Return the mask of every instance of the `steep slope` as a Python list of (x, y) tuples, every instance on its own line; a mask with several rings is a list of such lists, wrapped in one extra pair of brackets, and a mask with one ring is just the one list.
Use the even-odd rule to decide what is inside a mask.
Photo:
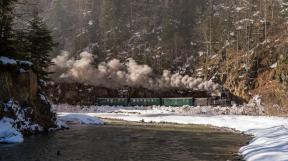
[(265, 1), (259, 0), (172, 0), (141, 0), (137, 1), (125, 0), (85, 0), (81, 1), (73, 0), (41, 0), (38, 8), (60, 43), (56, 56), (62, 50), (68, 51), (78, 58), (81, 51), (87, 51), (96, 55), (95, 64), (117, 58), (123, 61), (131, 57), (141, 64), (147, 64), (153, 68), (155, 72), (159, 74), (165, 69), (202, 78), (220, 83), (234, 94), (247, 101), (255, 95), (261, 95), (267, 107), (267, 114), (287, 114), (287, 96), (286, 92), (288, 78), (287, 67), (287, 41), (286, 37), (287, 29), (288, 6), (286, 0), (269, 0)]
[[(285, 34), (287, 31), (287, 15), (285, 12), (287, 8), (287, 4), (282, 1), (251, 1), (241, 4), (240, 1), (234, 5), (228, 2), (222, 1), (214, 11), (220, 16), (220, 21), (224, 19), (224, 24), (212, 27), (213, 32), (218, 31), (225, 31), (216, 38), (213, 37), (212, 50), (208, 60), (204, 57), (203, 64), (203, 69), (208, 78), (214, 78), (228, 89), (234, 94), (247, 100), (251, 99), (254, 95), (260, 95), (267, 108), (266, 113), (270, 115), (279, 115), (287, 114), (287, 96), (286, 92), (287, 86), (286, 72), (287, 68), (287, 39)], [(223, 43), (219, 48), (216, 43)]]
[[(86, 49), (99, 57), (96, 61), (100, 62), (114, 58), (125, 59), (131, 57), (140, 62), (153, 67), (157, 72), (161, 72), (165, 69), (173, 69), (185, 72), (184, 69), (190, 69), (197, 60), (191, 59), (185, 59), (189, 57), (198, 50), (193, 41), (198, 39), (200, 33), (196, 31), (197, 24), (204, 9), (205, 1), (201, 0), (180, 0), (175, 1), (161, 0), (156, 0), (152, 1), (146, 0), (135, 1), (127, 0), (120, 1), (110, 0), (86, 0), (82, 1), (72, 0), (53, 1), (41, 0), (46, 2), (43, 11), (43, 15), (53, 31), (60, 44), (59, 50), (65, 50), (70, 52), (76, 54)], [(182, 69), (185, 63), (186, 68)]]

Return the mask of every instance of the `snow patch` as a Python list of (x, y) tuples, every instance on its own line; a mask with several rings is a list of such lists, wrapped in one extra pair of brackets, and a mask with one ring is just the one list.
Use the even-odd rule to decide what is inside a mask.
[(5, 117), (0, 120), (0, 143), (19, 143), (23, 142), (23, 135), (13, 127), (13, 122), (15, 122), (11, 119)]
[(87, 114), (65, 113), (61, 113), (58, 115), (59, 119), (60, 120), (64, 122), (71, 122), (83, 124), (86, 124), (101, 125), (105, 123), (101, 120), (92, 115)]
[(277, 62), (273, 64), (269, 67), (272, 69), (273, 69), (277, 68), (278, 64)]
[(17, 64), (16, 60), (6, 57), (2, 56), (0, 56), (0, 63), (4, 65), (17, 65)]
[(245, 146), (240, 149), (240, 153), (243, 155), (245, 160), (250, 161), (284, 161), (288, 160), (288, 130), (287, 125), (281, 125), (283, 126), (279, 126), (263, 129), (259, 129), (249, 130), (248, 133), (250, 133), (256, 136), (250, 143), (249, 145)]
[(33, 64), (33, 63), (29, 61), (17, 60), (17, 62), (18, 64), (23, 65), (32, 66)]
[(88, 25), (92, 26), (94, 23), (91, 19), (88, 23)]
[(32, 66), (33, 64), (33, 63), (29, 61), (19, 60), (12, 59), (4, 56), (0, 56), (0, 64), (7, 65), (17, 65), (17, 64), (21, 65)]

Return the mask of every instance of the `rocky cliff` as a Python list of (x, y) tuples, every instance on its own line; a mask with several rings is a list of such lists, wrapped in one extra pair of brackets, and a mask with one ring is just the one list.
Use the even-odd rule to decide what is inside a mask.
[(20, 62), (23, 61), (16, 61), (12, 59), (5, 58), (5, 60), (10, 60), (10, 62), (16, 62), (14, 63), (6, 64), (0, 62), (0, 117), (7, 117), (15, 119), (15, 127), (25, 134), (35, 133), (48, 130), (51, 128), (56, 127), (55, 125), (56, 117), (55, 113), (51, 112), (51, 106), (45, 95), (45, 94), (42, 90), (43, 83), (37, 79), (37, 77), (30, 67), (31, 64), (26, 65)]

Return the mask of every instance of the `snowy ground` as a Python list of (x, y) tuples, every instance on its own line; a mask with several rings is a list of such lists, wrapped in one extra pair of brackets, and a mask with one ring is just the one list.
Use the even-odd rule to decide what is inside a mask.
[[(203, 115), (186, 113), (176, 108), (168, 107), (153, 107), (147, 108), (135, 107), (126, 107), (122, 109), (119, 107), (99, 107), (93, 106), (93, 108), (89, 110), (89, 108), (82, 108), (81, 113), (77, 113), (78, 116), (83, 116), (104, 118), (125, 120), (128, 121), (161, 122), (185, 124), (194, 124), (211, 125), (213, 126), (230, 128), (249, 134), (256, 136), (247, 146), (242, 147), (239, 151), (242, 156), (248, 161), (288, 161), (288, 118), (277, 117), (255, 116), (231, 115), (211, 115), (207, 114)], [(76, 113), (57, 113), (61, 116), (72, 115), (72, 116)]]
[(91, 116), (87, 114), (82, 114), (76, 113), (78, 114), (63, 113), (62, 113), (58, 114), (58, 116), (59, 120), (67, 123), (68, 122), (78, 123), (82, 124), (99, 125), (105, 124), (104, 123), (103, 121), (99, 119), (94, 116)]
[(8, 118), (4, 118), (0, 120), (0, 143), (18, 143), (23, 142), (23, 135), (12, 126), (14, 121), (14, 120)]

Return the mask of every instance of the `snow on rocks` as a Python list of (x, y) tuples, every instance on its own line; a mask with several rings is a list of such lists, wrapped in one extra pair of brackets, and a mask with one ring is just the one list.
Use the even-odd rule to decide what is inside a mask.
[(23, 65), (28, 66), (32, 66), (33, 64), (32, 62), (23, 60), (17, 60), (9, 58), (4, 56), (0, 56), (0, 64), (5, 65), (16, 65), (18, 64), (22, 66)]
[(3, 66), (18, 66), (17, 71), (20, 73), (26, 73), (28, 68), (30, 68), (33, 64), (32, 62), (23, 60), (18, 60), (3, 56), (0, 56), (0, 65)]
[(32, 66), (34, 64), (32, 62), (28, 61), (21, 60), (17, 60), (17, 63), (21, 65)]
[(69, 126), (63, 121), (59, 119), (56, 119), (55, 123), (56, 125), (57, 126), (53, 128), (49, 128), (48, 130), (49, 132), (53, 132), (58, 130), (69, 129)]
[(58, 119), (56, 121), (57, 129), (55, 130), (60, 129), (68, 129), (69, 127), (66, 123)]
[(29, 107), (25, 107), (21, 106), (16, 102), (12, 99), (9, 100), (9, 101), (5, 103), (1, 102), (0, 103), (3, 107), (3, 112), (12, 114), (11, 113), (15, 114), (15, 118), (14, 116), (13, 119), (4, 117), (0, 120), (0, 143), (19, 143), (23, 141), (23, 136), (21, 133), (29, 134), (33, 134), (38, 133), (44, 131), (43, 127), (38, 124), (33, 122), (29, 115), (30, 115), (32, 109)]
[(15, 128), (16, 126), (18, 130), (22, 132), (26, 131), (27, 132), (34, 133), (41, 132), (44, 130), (42, 126), (31, 121), (32, 120), (29, 116), (31, 109), (30, 107), (22, 107), (16, 102), (12, 99), (11, 99), (6, 103), (4, 105), (4, 111), (8, 112), (9, 111), (13, 111), (11, 112), (15, 113), (16, 117), (14, 120)]
[(23, 142), (23, 135), (13, 127), (13, 122), (15, 122), (11, 119), (5, 117), (0, 120), (0, 143), (19, 143)]
[(13, 59), (7, 57), (1, 56), (0, 59), (0, 64), (7, 65), (16, 65), (17, 63), (17, 61)]
[(277, 62), (273, 64), (269, 67), (272, 69), (273, 69), (277, 68), (278, 64)]
[(70, 122), (84, 124), (100, 125), (104, 124), (104, 122), (96, 117), (91, 115), (88, 114), (90, 113), (85, 114), (67, 113), (60, 113), (58, 116), (59, 120), (63, 121), (64, 122)]

